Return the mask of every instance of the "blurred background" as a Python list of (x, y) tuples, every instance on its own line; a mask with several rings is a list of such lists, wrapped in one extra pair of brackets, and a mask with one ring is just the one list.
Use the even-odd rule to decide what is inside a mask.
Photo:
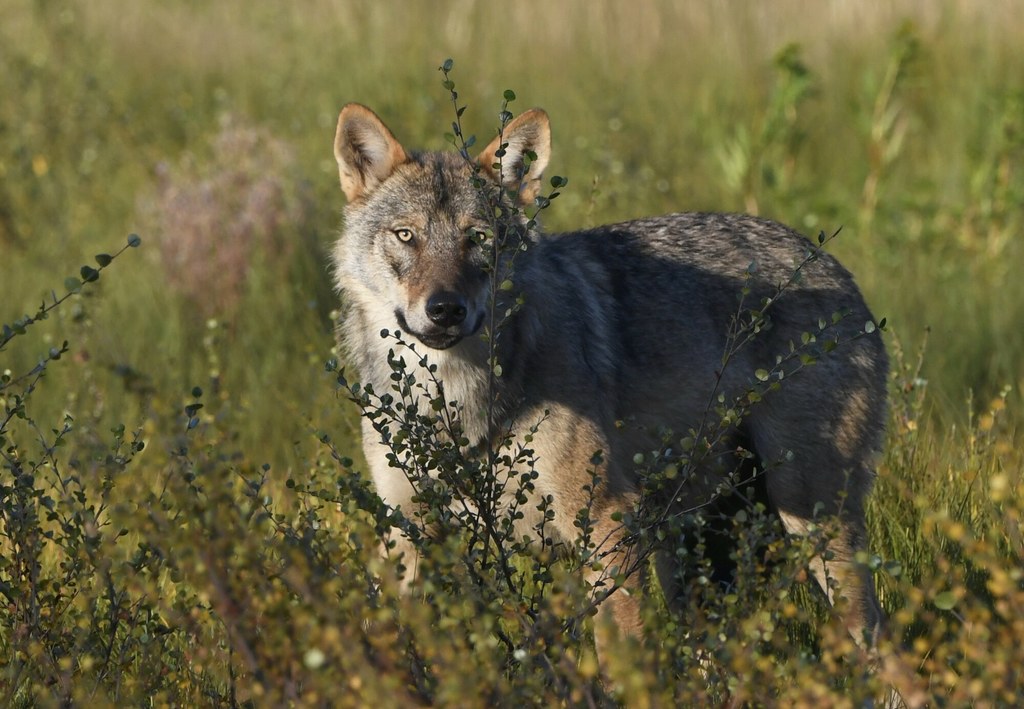
[(1017, 412), (1024, 379), (1024, 244), (1024, 14), (1013, 0), (861, 3), (782, 0), (772, 3), (567, 0), (557, 3), (310, 1), (300, 3), (0, 0), (0, 320), (6, 323), (34, 310), (97, 253), (112, 252), (137, 232), (144, 244), (117, 260), (95, 285), (40, 326), (45, 342), (12, 343), (0, 368), (24, 372), (52, 345), (69, 338), (74, 366), (53, 366), (33, 405), (42, 421), (68, 410), (99, 431), (120, 422), (152, 438), (173, 438), (193, 386), (204, 388), (208, 418), (232, 448), (289, 470), (303, 463), (319, 429), (354, 451), (355, 411), (342, 403), (323, 365), (334, 345), (327, 251), (338, 233), (343, 202), (331, 149), (338, 110), (348, 100), (372, 106), (407, 146), (443, 149), (454, 113), (437, 67), (450, 56), (466, 130), (484, 144), (496, 131), (503, 90), (515, 90), (514, 112), (541, 105), (552, 115), (555, 153), (549, 172), (570, 182), (544, 216), (548, 230), (561, 230), (659, 213), (688, 210), (750, 211), (788, 223), (809, 235), (843, 229), (829, 248), (855, 273), (877, 317), (886, 319), (902, 387), (927, 388), (932, 420), (942, 427), (965, 423), (1008, 386)]

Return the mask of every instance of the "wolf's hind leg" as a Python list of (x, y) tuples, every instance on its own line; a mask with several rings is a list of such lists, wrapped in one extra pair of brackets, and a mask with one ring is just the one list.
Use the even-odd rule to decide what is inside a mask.
[[(867, 662), (892, 689), (883, 706), (895, 706), (920, 707), (926, 705), (928, 695), (910, 660), (899, 648), (892, 646), (887, 630), (886, 618), (878, 600), (870, 570), (856, 559), (857, 553), (865, 549), (866, 532), (860, 508), (858, 504), (855, 515), (845, 510), (838, 515), (839, 530), (827, 545), (828, 560), (820, 555), (811, 560), (810, 570), (832, 606), (841, 598), (843, 623), (863, 652)], [(788, 534), (796, 536), (807, 536), (811, 520), (779, 508), (778, 513)]]
[[(862, 523), (840, 515), (840, 527), (834, 538), (830, 539), (827, 544), (828, 560), (821, 554), (810, 561), (810, 569), (815, 579), (826, 595), (830, 605), (836, 605), (837, 595), (845, 600), (844, 623), (860, 647), (871, 648), (876, 644), (884, 623), (884, 616), (875, 591), (870, 571), (865, 565), (856, 561), (856, 554), (864, 548), (864, 531)], [(807, 536), (810, 524), (808, 520), (779, 509), (778, 513), (787, 532), (795, 536)]]

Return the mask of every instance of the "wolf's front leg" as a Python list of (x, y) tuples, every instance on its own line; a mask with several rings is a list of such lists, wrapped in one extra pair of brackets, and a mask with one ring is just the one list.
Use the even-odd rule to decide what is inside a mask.
[[(391, 449), (381, 441), (381, 435), (373, 427), (369, 419), (364, 419), (362, 427), (363, 450), (371, 473), (376, 491), (382, 500), (390, 506), (399, 508), (407, 516), (414, 520), (416, 506), (412, 499), (415, 493), (414, 487), (402, 469), (392, 468), (387, 457)], [(405, 570), (398, 576), (403, 593), (407, 590), (417, 574), (419, 557), (414, 545), (398, 529), (392, 529), (380, 546), (381, 555), (393, 563), (399, 561)]]
[[(629, 513), (638, 499), (634, 483), (613, 457), (608, 441), (599, 422), (579, 416), (572, 407), (548, 404), (546, 415), (534, 438), (538, 492), (554, 500), (555, 510), (554, 524), (561, 539), (585, 547), (586, 579), (592, 587), (597, 607), (595, 634), (599, 662), (605, 670), (617, 639), (641, 634), (640, 597), (644, 560), (628, 539), (629, 531), (617, 513)], [(576, 526), (581, 510), (591, 522), (588, 537), (581, 540), (581, 530)], [(590, 411), (600, 411), (601, 404), (593, 404)]]
[(644, 562), (637, 549), (626, 541), (626, 528), (620, 523), (607, 516), (594, 523), (597, 563), (588, 572), (588, 581), (594, 589), (595, 599), (599, 602), (594, 631), (599, 662), (606, 677), (608, 658), (614, 654), (616, 644), (628, 637), (640, 637), (642, 631), (640, 605)]

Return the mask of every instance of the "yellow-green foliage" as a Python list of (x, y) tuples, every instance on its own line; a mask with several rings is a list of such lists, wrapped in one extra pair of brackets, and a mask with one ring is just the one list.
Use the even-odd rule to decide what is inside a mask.
[[(653, 592), (646, 607), (650, 637), (625, 649), (607, 664), (617, 690), (600, 682), (587, 619), (588, 595), (570, 561), (555, 561), (546, 550), (518, 549), (504, 568), (464, 530), (428, 545), (424, 591), (401, 597), (396, 565), (378, 557), (379, 531), (395, 523), (360, 476), (355, 411), (323, 368), (333, 345), (326, 249), (335, 236), (342, 202), (331, 147), (338, 108), (351, 99), (374, 107), (407, 145), (442, 149), (453, 115), (436, 66), (454, 56), (466, 132), (490, 139), (504, 89), (515, 88), (518, 109), (543, 105), (554, 119), (554, 173), (571, 179), (544, 219), (552, 231), (679, 209), (753, 210), (810, 232), (843, 230), (830, 247), (857, 276), (876, 315), (888, 319), (894, 363), (891, 435), (870, 509), (872, 564), (894, 631), (937, 700), (953, 706), (1024, 704), (1024, 549), (1019, 426), (1024, 382), (1024, 247), (1020, 238), (1024, 213), (1024, 15), (1012, 0), (872, 3), (565, 0), (560, 3), (400, 3), (361, 1), (171, 3), (3, 2), (0, 51), (0, 320), (13, 328), (0, 342), (0, 703), (17, 706), (286, 704), (339, 706), (680, 705), (749, 701), (755, 705), (855, 705), (884, 691), (880, 678), (863, 676), (851, 639), (800, 580), (816, 541), (785, 543), (770, 520), (755, 516), (736, 529), (758, 552), (742, 559), (737, 587), (728, 593), (696, 576), (686, 612), (673, 616)], [(17, 336), (16, 321), (64, 293), (63, 283), (96, 253), (113, 252), (131, 231), (144, 241)]]

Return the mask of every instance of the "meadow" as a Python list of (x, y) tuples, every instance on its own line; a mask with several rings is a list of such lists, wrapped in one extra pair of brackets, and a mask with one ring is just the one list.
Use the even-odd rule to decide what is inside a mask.
[(742, 560), (739, 593), (697, 583), (685, 618), (669, 613), (654, 592), (648, 600), (649, 638), (626, 646), (608, 669), (616, 689), (599, 681), (577, 564), (521, 549), (509, 579), (466, 552), (473, 545), (458, 533), (432, 547), (427, 591), (400, 597), (395, 568), (376, 557), (377, 537), (396, 520), (378, 505), (359, 470), (358, 412), (329, 366), (338, 300), (330, 285), (327, 253), (339, 230), (343, 202), (331, 147), (339, 108), (349, 100), (372, 106), (406, 145), (443, 149), (455, 114), (437, 66), (451, 56), (466, 130), (484, 144), (494, 135), (505, 89), (515, 90), (514, 112), (542, 105), (552, 117), (555, 150), (549, 173), (570, 181), (542, 218), (550, 232), (682, 210), (746, 211), (789, 223), (810, 236), (842, 230), (828, 246), (856, 276), (877, 318), (884, 317), (893, 365), (889, 440), (869, 514), (875, 577), (894, 629), (936, 704), (994, 706), (1024, 702), (1024, 558), (1021, 432), (1024, 379), (1024, 208), (1024, 17), (1012, 0), (872, 3), (676, 3), (660, 0), (490, 4), (453, 0), (433, 4), (314, 0), (305, 3), (0, 1), (0, 401), (0, 704), (15, 706), (214, 705), (661, 706), (747, 702), (753, 705), (854, 705), (883, 691), (881, 679), (863, 674), (849, 637), (800, 580), (809, 548), (784, 543), (766, 519), (736, 529), (764, 553)]

